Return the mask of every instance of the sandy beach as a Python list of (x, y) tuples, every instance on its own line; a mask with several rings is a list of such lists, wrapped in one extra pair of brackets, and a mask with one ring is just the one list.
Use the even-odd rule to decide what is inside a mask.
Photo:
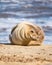
[(6, 45), (0, 44), (0, 65), (52, 65), (52, 45), (48, 45), (36, 46), (24, 46), (10, 45)]
[[(52, 0), (0, 0), (0, 44), (1, 42), (0, 47), (0, 65), (52, 65)], [(42, 45), (41, 46), (37, 46), (36, 47), (37, 43), (38, 43), (38, 45), (41, 43), (39, 42), (38, 41), (36, 44), (36, 39), (34, 43), (33, 41), (32, 44), (33, 45), (35, 44), (35, 46), (20, 46), (16, 45), (12, 45), (10, 44), (14, 42), (11, 42), (10, 43), (9, 37), (10, 33), (12, 37), (12, 35), (11, 32), (11, 31), (15, 25), (24, 21), (25, 23), (25, 21), (29, 22), (28, 21), (36, 25), (41, 27), (43, 30), (45, 34), (44, 35), (45, 37)], [(34, 32), (36, 33), (34, 37), (34, 33), (33, 36), (31, 34), (29, 37), (29, 34), (27, 35), (28, 34), (25, 35), (25, 30), (29, 28), (25, 28), (26, 26), (26, 24), (23, 31), (23, 28), (21, 25), (20, 27), (16, 26), (21, 29), (21, 26), (22, 28), (22, 30), (19, 32), (18, 33), (21, 33), (17, 35), (17, 33), (16, 31), (16, 35), (13, 34), (13, 35), (12, 39), (13, 37), (13, 41), (15, 37), (15, 41), (16, 39), (15, 43), (17, 41), (18, 44), (20, 42), (18, 42), (16, 38), (21, 37), (19, 38), (23, 39), (22, 41), (24, 40), (24, 36), (26, 39), (28, 37), (29, 38), (31, 36), (32, 39), (32, 37), (34, 38), (36, 37), (37, 38), (39, 37), (40, 39), (42, 42), (41, 38), (44, 38), (42, 37), (40, 38), (41, 34), (36, 32), (35, 30)], [(38, 32), (40, 31), (38, 30), (37, 30)], [(26, 42), (25, 40), (24, 44)], [(19, 29), (16, 30), (18, 31)], [(40, 36), (36, 36), (37, 35), (38, 35)], [(31, 43), (29, 44), (30, 45), (31, 45)], [(29, 29), (31, 29), (30, 27)], [(34, 29), (36, 30), (36, 28)], [(28, 36), (26, 37), (26, 36), (26, 35)], [(22, 33), (23, 32), (23, 35)]]

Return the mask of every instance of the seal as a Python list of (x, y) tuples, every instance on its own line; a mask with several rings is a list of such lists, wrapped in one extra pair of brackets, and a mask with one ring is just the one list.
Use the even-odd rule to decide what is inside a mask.
[[(13, 28), (10, 35), (9, 34), (9, 38), (12, 44), (21, 45), (25, 46), (32, 45), (41, 45), (44, 39), (44, 33), (43, 29), (35, 24), (33, 24), (29, 22), (21, 22), (23, 23), (19, 23), (15, 26)], [(31, 43), (30, 44), (30, 42), (31, 42)], [(32, 43), (33, 42), (35, 43)]]

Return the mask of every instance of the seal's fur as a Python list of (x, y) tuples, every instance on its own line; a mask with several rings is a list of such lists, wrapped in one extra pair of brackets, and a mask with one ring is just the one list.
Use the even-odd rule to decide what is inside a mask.
[[(38, 26), (28, 22), (22, 22), (22, 23), (17, 24), (16, 26), (14, 26), (14, 28), (12, 29), (11, 34), (9, 35), (9, 37), (12, 44), (17, 44), (17, 45), (31, 45), (33, 43), (29, 44), (30, 42), (35, 41), (35, 43), (32, 45), (38, 44), (41, 45), (41, 43), (43, 42), (44, 39), (44, 33), (43, 30)], [(36, 42), (38, 42), (36, 43)]]

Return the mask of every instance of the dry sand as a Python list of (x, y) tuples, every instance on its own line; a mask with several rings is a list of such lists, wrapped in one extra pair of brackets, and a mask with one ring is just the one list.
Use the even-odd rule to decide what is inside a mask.
[(0, 45), (0, 65), (52, 65), (52, 45), (36, 46), (24, 46), (10, 45)]

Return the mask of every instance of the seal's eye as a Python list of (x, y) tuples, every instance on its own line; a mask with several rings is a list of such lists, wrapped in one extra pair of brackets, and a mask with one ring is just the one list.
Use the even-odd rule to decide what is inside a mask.
[(29, 32), (34, 33), (34, 31), (32, 30)]

